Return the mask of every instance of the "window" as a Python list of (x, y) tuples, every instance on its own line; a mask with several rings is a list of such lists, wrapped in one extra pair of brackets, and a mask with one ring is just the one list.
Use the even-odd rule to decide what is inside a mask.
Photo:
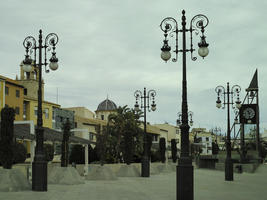
[(19, 98), (20, 96), (20, 91), (18, 90), (16, 90), (16, 97)]
[(27, 88), (24, 88), (24, 95), (27, 95)]
[(77, 122), (74, 123), (75, 128), (77, 128)]
[(91, 132), (89, 136), (90, 138), (88, 139), (92, 141), (94, 138), (94, 134), (92, 133)]
[(104, 120), (104, 115), (101, 115), (101, 119)]
[(26, 120), (26, 103), (24, 103), (23, 106), (23, 119)]
[(6, 85), (5, 88), (5, 95), (9, 95), (9, 89)]
[(38, 109), (36, 105), (34, 108), (34, 115), (37, 116), (37, 111)]
[(158, 140), (158, 135), (152, 135), (152, 141), (157, 142)]
[(47, 108), (44, 109), (45, 118), (48, 119), (49, 117), (49, 109)]
[(209, 141), (209, 137), (206, 137), (206, 141)]
[(15, 107), (15, 112), (18, 116), (20, 112), (19, 107)]
[(55, 120), (55, 110), (53, 110), (52, 113), (52, 119)]

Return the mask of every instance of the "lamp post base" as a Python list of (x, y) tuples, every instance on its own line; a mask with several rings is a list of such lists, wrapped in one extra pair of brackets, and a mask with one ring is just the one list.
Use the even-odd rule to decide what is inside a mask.
[(149, 177), (150, 175), (150, 164), (148, 156), (144, 156), (142, 159), (142, 163), (141, 168), (142, 166), (141, 171), (141, 176), (144, 177)]
[(179, 200), (193, 200), (194, 198), (194, 192), (193, 185), (194, 187), (193, 180), (194, 176), (193, 175), (193, 170), (192, 161), (189, 159), (191, 158), (180, 158), (179, 161), (178, 165), (176, 167), (176, 191), (176, 199)]
[(225, 163), (225, 181), (233, 181), (233, 162), (231, 158), (226, 158)]
[(42, 161), (38, 160), (39, 161), (34, 161), (32, 164), (32, 190), (35, 191), (47, 191), (47, 163), (46, 161)]

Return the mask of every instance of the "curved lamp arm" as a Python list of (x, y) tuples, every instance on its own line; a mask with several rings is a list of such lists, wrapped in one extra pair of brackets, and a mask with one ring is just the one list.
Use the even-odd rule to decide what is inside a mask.
[(200, 37), (200, 41), (198, 44), (199, 48), (198, 52), (200, 56), (204, 58), (204, 57), (208, 55), (209, 52), (207, 47), (210, 45), (206, 42), (206, 37), (204, 34), (205, 29), (209, 22), (208, 18), (204, 15), (203, 14), (199, 14), (195, 16), (194, 16), (191, 21), (190, 24), (190, 32), (191, 50), (190, 48), (191, 55), (191, 59), (194, 61), (198, 58), (193, 56), (193, 51), (196, 49), (193, 49), (192, 33), (193, 33), (194, 31), (197, 36), (199, 33), (200, 30), (202, 34)]
[(177, 53), (176, 54), (176, 57), (171, 60), (174, 62), (178, 61), (177, 60), (178, 48), (178, 25), (177, 21), (173, 18), (172, 17), (168, 17), (164, 19), (163, 19), (161, 23), (160, 22), (160, 27), (164, 34), (165, 39), (163, 41), (163, 46), (161, 49), (162, 51), (161, 58), (167, 62), (170, 58), (171, 57), (170, 50), (171, 52), (171, 48), (168, 44), (168, 40), (167, 38), (169, 34), (171, 38), (172, 36), (173, 38), (173, 33), (175, 33), (176, 47), (176, 48), (173, 52)]
[[(217, 86), (215, 89), (216, 94), (217, 92), (217, 96), (216, 107), (220, 108), (223, 103), (223, 108), (222, 106), (223, 110), (225, 107), (225, 88), (222, 86)], [(222, 96), (223, 94), (224, 100), (222, 104), (220, 97)]]

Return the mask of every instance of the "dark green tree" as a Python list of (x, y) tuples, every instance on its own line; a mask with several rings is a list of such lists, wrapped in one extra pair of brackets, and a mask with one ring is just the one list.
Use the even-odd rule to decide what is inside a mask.
[(52, 161), (54, 157), (54, 146), (50, 144), (44, 144), (44, 149), (45, 157), (47, 162)]
[(212, 142), (212, 153), (213, 155), (217, 155), (219, 152), (219, 147), (217, 143), (216, 142)]
[(14, 157), (13, 164), (20, 163), (24, 163), (26, 159), (27, 150), (26, 150), (25, 146), (21, 143), (15, 143), (14, 148)]
[(8, 107), (4, 107), (1, 111), (1, 125), (0, 134), (1, 132), (0, 139), (0, 161), (3, 166), (3, 168), (7, 169), (11, 169), (14, 158), (14, 151), (13, 153), (14, 143), (13, 139), (14, 135), (14, 128), (15, 110), (12, 108)]
[(68, 119), (67, 120), (63, 125), (63, 138), (61, 146), (61, 167), (66, 167), (68, 166), (69, 152), (69, 143), (70, 131), (71, 125)]
[(148, 150), (148, 155), (151, 160), (151, 155), (152, 141), (152, 135), (151, 134), (147, 134), (147, 144), (148, 148), (147, 146)]
[(123, 107), (118, 107), (115, 113), (109, 115), (107, 131), (109, 136), (108, 139), (109, 144), (108, 145), (109, 147), (107, 151), (110, 153), (113, 153), (114, 157), (114, 161), (117, 162), (121, 159), (121, 154), (124, 161), (129, 165), (133, 160), (133, 155), (137, 156), (141, 153), (140, 150), (142, 150), (141, 145), (142, 131), (140, 128), (140, 112), (136, 112), (132, 109), (127, 108), (127, 105)]
[[(103, 131), (99, 130), (97, 132), (96, 149), (97, 147), (97, 155), (100, 161), (101, 166), (103, 166), (106, 161), (107, 147), (107, 140), (106, 127), (103, 127)], [(100, 127), (99, 128), (100, 130)]]
[(162, 163), (165, 163), (166, 159), (165, 154), (166, 149), (166, 145), (165, 138), (161, 137), (159, 141), (160, 158), (162, 159), (160, 159)]
[(177, 144), (175, 139), (171, 139), (171, 147), (172, 159), (174, 163), (176, 163), (177, 157)]
[(161, 158), (159, 149), (157, 150), (155, 150), (151, 151), (151, 162), (160, 162), (161, 160)]
[(69, 163), (73, 163), (73, 162), (77, 164), (83, 164), (85, 163), (84, 148), (82, 145), (73, 145), (71, 149), (71, 151), (69, 159)]

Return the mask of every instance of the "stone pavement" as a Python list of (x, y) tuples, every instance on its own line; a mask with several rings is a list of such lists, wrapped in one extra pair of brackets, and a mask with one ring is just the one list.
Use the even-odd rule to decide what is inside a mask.
[[(162, 173), (158, 175), (153, 175), (149, 178), (133, 177), (119, 177), (119, 179), (114, 181), (88, 181), (84, 184), (76, 185), (48, 185), (48, 192), (35, 192), (31, 191), (17, 192), (0, 192), (0, 200), (176, 200), (176, 172), (171, 172), (169, 173)], [(230, 182), (224, 180), (224, 172), (222, 171), (203, 169), (194, 169), (194, 188), (194, 200), (267, 200), (267, 165), (261, 165), (257, 171), (252, 174), (246, 173), (238, 174), (234, 174), (234, 181)]]

